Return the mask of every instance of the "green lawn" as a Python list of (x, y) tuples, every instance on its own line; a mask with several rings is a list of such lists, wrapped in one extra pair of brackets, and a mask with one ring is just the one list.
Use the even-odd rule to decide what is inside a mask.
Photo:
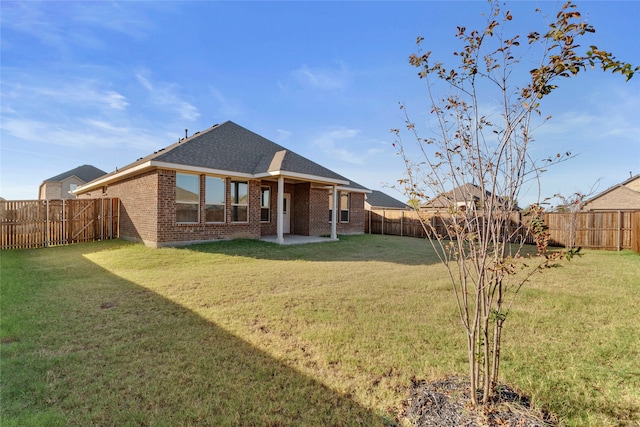
[[(259, 241), (220, 242), (186, 248), (150, 249), (140, 245), (117, 241), (1, 253), (0, 336), (1, 426), (130, 425), (289, 425), (312, 426), (345, 425), (380, 425), (394, 420), (413, 378), (432, 379), (466, 371), (466, 351), (449, 284), (428, 243), (421, 239), (365, 235), (342, 237), (340, 242), (283, 247)], [(505, 327), (502, 380), (532, 396), (533, 403), (556, 414), (563, 426), (639, 425), (640, 413), (640, 256), (630, 252), (587, 251), (584, 256), (537, 276), (523, 293)]]

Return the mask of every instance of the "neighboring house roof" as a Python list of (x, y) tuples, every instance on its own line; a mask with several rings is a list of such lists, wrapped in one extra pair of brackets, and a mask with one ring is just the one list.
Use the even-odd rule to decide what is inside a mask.
[(263, 178), (282, 176), (335, 185), (357, 191), (370, 192), (366, 188), (332, 171), (230, 121), (227, 121), (168, 146), (81, 187), (76, 191), (80, 193), (101, 186), (148, 168), (167, 168), (206, 173), (212, 173), (258, 179)]
[(376, 190), (372, 190), (372, 192), (366, 195), (365, 200), (371, 207), (378, 208), (401, 209), (408, 209), (408, 205), (380, 191)]
[(85, 182), (89, 182), (94, 180), (106, 174), (106, 172), (91, 165), (82, 165), (75, 168), (52, 177), (44, 180), (43, 182), (60, 182), (70, 177), (75, 176), (81, 180)]
[[(619, 199), (625, 199), (623, 205), (630, 203), (633, 205), (633, 200), (640, 198), (640, 173), (622, 182), (609, 188), (589, 199), (583, 204), (583, 209), (588, 210), (593, 205), (597, 203), (613, 203), (615, 199), (607, 198), (607, 196), (613, 196), (613, 193), (619, 193)], [(611, 209), (619, 209), (622, 207), (634, 209), (639, 209), (640, 206), (610, 206)], [(620, 200), (615, 200), (616, 204), (619, 204)]]
[(474, 184), (468, 183), (447, 192), (439, 195), (421, 206), (424, 208), (448, 208), (457, 202), (474, 202), (482, 199), (484, 190), (484, 198), (488, 198), (491, 197), (491, 193), (481, 188)]

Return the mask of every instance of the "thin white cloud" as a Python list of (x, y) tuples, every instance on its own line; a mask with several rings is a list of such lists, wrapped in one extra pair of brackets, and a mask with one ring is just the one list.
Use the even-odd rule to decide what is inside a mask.
[(126, 101), (126, 97), (114, 91), (109, 91), (105, 93), (104, 100), (109, 107), (116, 110), (124, 110), (130, 104)]
[(291, 73), (295, 82), (304, 87), (315, 90), (326, 91), (341, 91), (347, 89), (350, 79), (350, 73), (345, 64), (341, 63), (336, 67), (332, 67), (314, 68), (307, 65), (303, 65)]
[[(74, 21), (84, 26), (99, 27), (115, 32), (123, 34), (133, 39), (140, 40), (145, 38), (152, 26), (151, 22), (148, 20), (134, 2), (117, 3), (115, 2), (88, 2), (75, 9)], [(145, 8), (152, 4), (150, 2)]]
[(232, 99), (225, 95), (222, 91), (217, 88), (213, 87), (209, 87), (209, 91), (212, 97), (215, 102), (214, 109), (215, 107), (215, 112), (218, 116), (226, 118), (236, 117), (242, 114), (243, 108), (240, 102), (236, 99)]
[(15, 138), (28, 142), (49, 144), (80, 149), (113, 147), (120, 146), (151, 148), (157, 145), (158, 139), (142, 130), (91, 119), (84, 119), (72, 122), (62, 122), (42, 121), (31, 119), (8, 119), (2, 121), (2, 131)]
[(290, 138), (293, 133), (289, 131), (281, 129), (277, 129), (276, 131), (278, 136), (276, 137), (276, 141), (278, 142), (282, 142), (286, 141)]
[(3, 89), (2, 96), (5, 104), (14, 111), (19, 110), (12, 104), (28, 105), (30, 110), (38, 109), (44, 106), (53, 104), (79, 107), (86, 111), (88, 109), (106, 109), (122, 111), (126, 109), (129, 104), (126, 97), (118, 92), (104, 87), (96, 81), (84, 79), (79, 79), (74, 81), (61, 82), (51, 80), (36, 84), (24, 83), (7, 83)]
[(361, 131), (356, 129), (351, 129), (343, 127), (338, 127), (324, 132), (313, 139), (313, 144), (318, 147), (326, 154), (332, 158), (343, 162), (360, 165), (364, 162), (366, 155), (363, 156), (361, 149), (362, 143), (360, 136)]
[(153, 92), (154, 88), (151, 82), (141, 74), (139, 73), (135, 75), (136, 79), (147, 91), (152, 92)]
[(152, 102), (157, 105), (170, 108), (184, 120), (191, 122), (196, 121), (200, 116), (197, 107), (181, 99), (181, 97), (178, 93), (180, 88), (175, 84), (162, 82), (156, 83), (152, 82), (149, 78), (138, 72), (135, 77), (144, 89), (146, 89)]
[[(3, 27), (25, 34), (38, 40), (42, 44), (63, 52), (68, 52), (75, 46), (92, 49), (107, 49), (111, 47), (96, 30), (104, 29), (121, 34), (136, 40), (140, 40), (146, 37), (151, 28), (152, 24), (137, 7), (135, 3), (123, 4), (111, 2), (26, 2), (3, 2), (2, 11), (0, 15), (0, 22)], [(11, 41), (3, 40), (5, 44), (11, 46)]]

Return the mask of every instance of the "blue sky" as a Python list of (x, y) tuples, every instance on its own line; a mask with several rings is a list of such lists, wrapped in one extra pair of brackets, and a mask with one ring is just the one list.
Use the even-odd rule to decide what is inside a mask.
[[(445, 57), (456, 49), (455, 26), (481, 27), (488, 7), (485, 1), (335, 2), (15, 2), (1, 1), (1, 149), (0, 196), (9, 199), (37, 199), (38, 185), (45, 179), (86, 163), (109, 172), (176, 141), (189, 129), (189, 135), (229, 119), (363, 185), (405, 199), (389, 187), (403, 176), (403, 163), (395, 154), (391, 129), (402, 127), (403, 119), (397, 103), (406, 103), (419, 127), (427, 107), (424, 87), (406, 58), (416, 51), (415, 38), (421, 34), (435, 58)], [(588, 190), (598, 180), (601, 191), (640, 172), (640, 74), (626, 84), (622, 77), (594, 71), (560, 83), (560, 88), (542, 104), (543, 114), (554, 118), (535, 132), (537, 158), (568, 150), (579, 156), (542, 176), (542, 196)], [(597, 32), (582, 41), (583, 46), (595, 44), (627, 62), (640, 65), (640, 1), (577, 2), (578, 9)], [(509, 2), (514, 18), (512, 24), (524, 35), (533, 29), (542, 30), (543, 18), (534, 11), (537, 6), (552, 17), (563, 2)], [(526, 188), (520, 204), (531, 203), (537, 196), (537, 189)]]

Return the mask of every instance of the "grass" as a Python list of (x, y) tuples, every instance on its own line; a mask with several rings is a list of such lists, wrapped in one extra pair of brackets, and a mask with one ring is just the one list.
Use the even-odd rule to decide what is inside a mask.
[[(1, 252), (0, 338), (1, 424), (5, 426), (76, 425), (381, 425), (391, 422), (400, 409), (412, 378), (436, 379), (452, 373), (466, 373), (466, 351), (451, 291), (443, 270), (425, 240), (387, 236), (343, 236), (340, 242), (293, 246), (279, 246), (257, 241), (220, 242), (184, 248), (149, 249), (141, 245), (115, 241), (24, 251)], [(524, 290), (505, 328), (502, 379), (531, 396), (535, 404), (556, 414), (563, 426), (638, 425), (640, 414), (640, 256), (630, 252), (589, 251), (582, 257), (539, 275)]]

